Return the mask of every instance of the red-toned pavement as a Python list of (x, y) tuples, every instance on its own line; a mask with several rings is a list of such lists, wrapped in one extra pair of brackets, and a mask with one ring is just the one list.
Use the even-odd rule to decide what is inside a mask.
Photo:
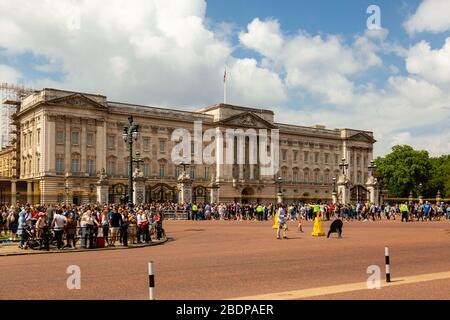
[[(310, 237), (312, 223), (304, 223), (305, 233), (297, 233), (295, 221), (290, 223), (289, 240), (276, 240), (271, 222), (165, 221), (166, 234), (174, 239), (163, 245), (139, 249), (22, 256), (0, 257), (0, 299), (148, 299), (147, 263), (151, 260), (155, 262), (156, 299), (227, 299), (305, 289), (365, 282), (369, 275), (365, 273), (369, 265), (379, 265), (384, 271), (384, 247), (389, 245), (391, 253), (391, 270), (393, 278), (450, 271), (450, 222), (412, 223), (403, 224), (399, 222), (360, 222), (344, 223), (344, 239), (337, 239), (335, 234), (332, 239)], [(320, 296), (313, 299), (338, 299), (342, 298), (361, 299), (385, 298), (390, 299), (450, 299), (450, 279), (401, 285), (377, 290), (367, 290)], [(66, 286), (67, 277), (66, 270), (71, 264), (81, 267), (81, 290), (68, 290)], [(325, 222), (324, 227), (326, 232), (330, 223)]]

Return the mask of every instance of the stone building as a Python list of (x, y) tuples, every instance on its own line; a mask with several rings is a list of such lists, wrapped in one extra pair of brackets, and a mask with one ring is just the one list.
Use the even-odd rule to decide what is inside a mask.
[[(109, 202), (119, 202), (121, 196), (127, 193), (128, 166), (129, 156), (121, 134), (130, 114), (140, 126), (140, 135), (134, 147), (143, 161), (139, 166), (145, 178), (145, 201), (177, 201), (177, 180), (183, 168), (171, 162), (171, 152), (176, 142), (170, 141), (174, 129), (183, 128), (193, 132), (195, 121), (201, 121), (204, 129), (224, 130), (230, 128), (279, 130), (279, 172), (271, 176), (260, 176), (258, 166), (215, 163), (211, 165), (199, 164), (191, 165), (188, 169), (193, 180), (193, 197), (196, 202), (209, 201), (209, 184), (213, 178), (218, 184), (220, 201), (274, 201), (280, 187), (285, 201), (311, 200), (318, 199), (331, 201), (333, 178), (338, 176), (340, 170), (339, 165), (344, 157), (349, 165), (347, 174), (352, 184), (352, 197), (366, 197), (364, 185), (369, 175), (368, 166), (373, 157), (373, 146), (375, 142), (372, 132), (349, 129), (327, 129), (322, 126), (310, 127), (275, 123), (273, 111), (222, 104), (215, 105), (191, 112), (108, 101), (106, 96), (50, 89), (32, 92), (23, 100), (16, 115), (18, 137), (20, 143), (15, 155), (20, 168), (17, 179), (11, 179), (9, 189), (15, 189), (17, 183), (26, 184), (26, 201), (46, 203), (64, 202), (73, 203), (95, 202), (97, 198), (96, 189), (99, 171), (104, 169), (108, 178)], [(281, 186), (277, 184), (278, 175), (282, 178)], [(249, 155), (247, 150), (246, 161)]]

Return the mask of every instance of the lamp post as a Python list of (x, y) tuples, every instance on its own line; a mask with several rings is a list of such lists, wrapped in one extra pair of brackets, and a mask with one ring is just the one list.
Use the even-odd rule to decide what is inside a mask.
[(65, 204), (68, 205), (69, 203), (69, 172), (66, 172), (65, 177)]
[(347, 163), (345, 158), (342, 158), (342, 160), (340, 164), (339, 165), (340, 169), (342, 170), (342, 174), (345, 175), (345, 172), (349, 166), (349, 164)]
[(418, 196), (419, 200), (419, 204), (423, 204), (423, 184), (421, 183), (420, 182), (418, 188), (419, 198)]
[(128, 176), (129, 174), (128, 181), (128, 208), (131, 210), (133, 207), (133, 149), (133, 143), (138, 139), (139, 135), (139, 126), (133, 122), (133, 116), (128, 116), (128, 124), (124, 127), (122, 136), (124, 141), (127, 145), (129, 153)]
[(373, 175), (374, 177), (374, 172), (377, 167), (374, 163), (374, 160), (372, 160), (371, 159), (370, 164), (368, 167), (369, 171), (372, 177)]
[(278, 177), (277, 181), (278, 187), (278, 192), (277, 196), (278, 200), (277, 198), (279, 204), (281, 204), (283, 201), (282, 194), (283, 196), (282, 191), (282, 184), (283, 180), (282, 177)]
[(337, 204), (338, 201), (337, 196), (337, 191), (336, 189), (337, 181), (336, 177), (333, 177), (333, 185), (332, 198), (332, 202), (334, 205)]

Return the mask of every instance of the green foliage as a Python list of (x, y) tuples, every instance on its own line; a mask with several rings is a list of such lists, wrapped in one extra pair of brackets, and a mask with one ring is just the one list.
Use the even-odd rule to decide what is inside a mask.
[[(410, 146), (405, 145), (401, 146), (397, 145), (392, 148), (392, 152), (384, 157), (380, 157), (375, 160), (377, 167), (377, 176), (382, 182), (385, 189), (389, 190), (391, 196), (396, 197), (408, 197), (410, 192), (413, 191), (413, 195), (417, 196), (421, 194), (426, 197), (435, 197), (439, 189), (442, 195), (450, 196), (450, 155), (443, 156), (438, 158), (430, 158), (428, 152), (415, 150)], [(420, 191), (420, 182), (423, 186)]]

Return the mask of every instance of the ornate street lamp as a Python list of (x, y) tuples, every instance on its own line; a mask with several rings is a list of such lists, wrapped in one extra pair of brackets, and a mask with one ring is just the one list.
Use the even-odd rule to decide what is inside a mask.
[(279, 188), (278, 193), (281, 194), (282, 194), (282, 188), (281, 188), (283, 180), (282, 177), (278, 177), (277, 182), (279, 186)]
[(374, 162), (374, 160), (372, 160), (371, 159), (370, 164), (368, 167), (369, 171), (372, 177), (373, 175), (374, 177), (374, 172), (377, 167)]
[(345, 175), (345, 171), (348, 169), (349, 165), (348, 163), (347, 163), (345, 158), (342, 158), (342, 160), (340, 164), (339, 165), (340, 169), (342, 170), (342, 174)]
[(336, 184), (337, 180), (335, 177), (331, 180), (333, 180), (333, 193), (335, 194), (337, 192), (336, 188)]
[(138, 139), (139, 135), (139, 125), (135, 124), (133, 120), (133, 116), (128, 116), (128, 124), (124, 128), (122, 136), (124, 141), (127, 145), (129, 153), (128, 176), (128, 206), (130, 210), (133, 208), (133, 150), (133, 143)]

